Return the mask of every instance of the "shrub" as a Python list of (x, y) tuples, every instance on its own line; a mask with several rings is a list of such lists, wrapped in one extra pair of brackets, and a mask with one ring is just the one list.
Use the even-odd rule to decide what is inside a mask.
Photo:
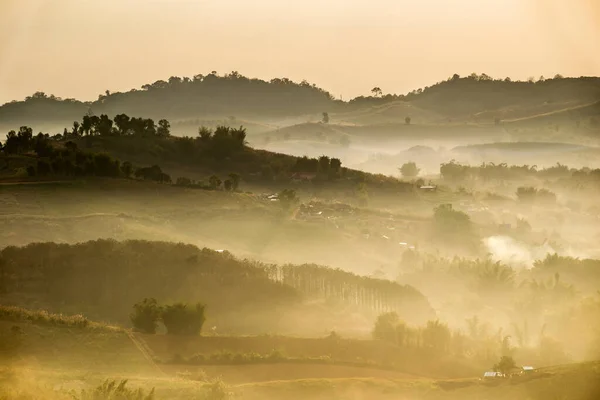
[(409, 162), (404, 164), (403, 164), (400, 169), (401, 175), (405, 178), (413, 178), (417, 176), (419, 174), (420, 170), (417, 166), (415, 162)]
[(164, 307), (162, 314), (162, 320), (169, 334), (182, 335), (196, 335), (200, 334), (203, 325), (205, 321), (205, 305), (198, 303), (193, 308), (183, 303), (177, 303)]
[(158, 326), (158, 322), (161, 316), (161, 309), (155, 298), (145, 298), (144, 300), (134, 305), (134, 311), (130, 316), (131, 322), (136, 330), (146, 333), (155, 334)]
[(224, 382), (220, 379), (217, 379), (212, 382), (208, 383), (205, 387), (207, 391), (206, 394), (206, 400), (225, 400), (230, 397), (230, 393), (228, 388)]
[(71, 397), (76, 400), (151, 400), (155, 399), (154, 393), (154, 389), (147, 393), (139, 387), (137, 390), (130, 389), (126, 387), (128, 380), (123, 380), (119, 382), (107, 380), (104, 383), (92, 390), (82, 390), (79, 395), (73, 392), (71, 393)]
[(176, 184), (178, 186), (191, 186), (192, 184), (192, 182), (189, 178), (185, 177), (179, 177), (178, 179), (177, 177)]

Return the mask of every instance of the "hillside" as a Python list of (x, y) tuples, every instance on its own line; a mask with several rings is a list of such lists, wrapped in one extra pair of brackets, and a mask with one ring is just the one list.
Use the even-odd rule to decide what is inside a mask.
[[(108, 93), (100, 95), (97, 101), (86, 103), (71, 99), (63, 100), (39, 92), (23, 101), (10, 102), (0, 107), (0, 128), (8, 129), (28, 124), (38, 129), (56, 130), (69, 125), (88, 110), (97, 115), (104, 113), (113, 116), (119, 113), (142, 115), (156, 119), (165, 118), (175, 121), (239, 118), (250, 123), (284, 126), (299, 123), (285, 120), (300, 117), (307, 121), (319, 119), (322, 112), (331, 113), (332, 122), (359, 124), (402, 123), (409, 116), (415, 123), (440, 124), (469, 121), (488, 124), (493, 124), (495, 118), (513, 120), (585, 105), (597, 101), (600, 96), (600, 78), (557, 78), (534, 82), (514, 82), (503, 80), (494, 80), (484, 74), (462, 78), (455, 76), (449, 79), (404, 95), (389, 95), (378, 97), (359, 97), (346, 102), (334, 99), (330, 93), (307, 82), (296, 83), (284, 78), (267, 81), (248, 78), (233, 72), (220, 76), (212, 73), (191, 78), (171, 77), (167, 81), (161, 80), (124, 93)], [(180, 125), (180, 130), (188, 132), (184, 125)]]
[[(55, 312), (82, 312), (95, 318), (126, 323), (133, 304), (147, 297), (153, 297), (161, 301), (170, 299), (195, 303), (201, 301), (208, 305), (208, 326), (217, 326), (220, 332), (261, 333), (270, 331), (325, 332), (333, 330), (336, 324), (349, 326), (361, 319), (368, 321), (374, 313), (395, 308), (410, 320), (421, 322), (434, 314), (425, 297), (414, 288), (387, 281), (360, 277), (346, 272), (313, 265), (287, 265), (279, 266), (237, 259), (227, 252), (219, 252), (188, 245), (160, 242), (100, 240), (73, 245), (48, 243), (31, 244), (23, 248), (7, 247), (0, 252), (0, 264), (2, 274), (0, 302), (21, 306), (41, 305)], [(306, 322), (325, 317), (329, 324), (320, 326), (299, 324), (297, 319), (301, 314)]]

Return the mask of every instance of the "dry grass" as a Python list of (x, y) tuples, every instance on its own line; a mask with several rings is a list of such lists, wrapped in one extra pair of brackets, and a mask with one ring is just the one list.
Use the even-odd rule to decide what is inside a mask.
[(39, 325), (46, 325), (73, 328), (78, 328), (94, 330), (117, 332), (123, 331), (123, 328), (102, 323), (90, 321), (84, 316), (80, 314), (72, 315), (54, 314), (44, 310), (31, 310), (19, 307), (11, 306), (6, 306), (0, 305), (0, 320), (14, 322), (28, 322)]

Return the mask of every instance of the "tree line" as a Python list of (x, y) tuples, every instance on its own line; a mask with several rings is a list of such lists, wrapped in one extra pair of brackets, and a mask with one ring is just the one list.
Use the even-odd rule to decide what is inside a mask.
[(361, 277), (341, 271), (315, 266), (277, 266), (246, 260), (238, 260), (228, 253), (221, 253), (188, 245), (162, 242), (98, 240), (74, 245), (40, 243), (19, 247), (7, 247), (0, 251), (0, 296), (23, 294), (49, 305), (50, 311), (69, 303), (75, 312), (85, 312), (95, 319), (128, 320), (129, 306), (144, 298), (171, 299), (177, 294), (177, 300), (194, 305), (200, 300), (211, 308), (211, 317), (225, 326), (235, 327), (239, 322), (231, 316), (247, 311), (247, 317), (258, 311), (262, 314), (279, 313), (282, 305), (300, 305), (303, 299), (325, 299), (338, 300), (343, 304), (363, 304), (366, 309), (380, 310), (391, 309), (402, 311), (411, 310), (416, 315), (426, 315), (432, 311), (425, 297), (412, 287)]

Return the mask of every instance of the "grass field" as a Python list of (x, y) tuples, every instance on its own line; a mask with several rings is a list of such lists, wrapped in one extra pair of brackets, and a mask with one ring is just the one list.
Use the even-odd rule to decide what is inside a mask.
[[(151, 341), (145, 336), (133, 340), (128, 332), (101, 324), (71, 325), (73, 317), (21, 310), (3, 308), (0, 321), (0, 329), (19, 326), (23, 340), (18, 356), (10, 359), (0, 358), (0, 399), (68, 399), (68, 391), (76, 394), (84, 390), (90, 390), (106, 381), (127, 379), (130, 389), (142, 388), (147, 392), (155, 388), (155, 399), (216, 399), (239, 398), (255, 400), (306, 399), (361, 399), (469, 400), (473, 399), (506, 400), (520, 399), (529, 400), (596, 400), (600, 394), (600, 362), (593, 362), (544, 368), (528, 375), (489, 381), (479, 379), (478, 374), (466, 379), (432, 379), (394, 371), (338, 365), (284, 364), (242, 365), (208, 365), (201, 368), (182, 365), (155, 365), (136, 344), (136, 340), (147, 341), (151, 350), (159, 350), (158, 342), (168, 343), (168, 338), (156, 336)], [(223, 338), (204, 338), (218, 347), (233, 339)]]

